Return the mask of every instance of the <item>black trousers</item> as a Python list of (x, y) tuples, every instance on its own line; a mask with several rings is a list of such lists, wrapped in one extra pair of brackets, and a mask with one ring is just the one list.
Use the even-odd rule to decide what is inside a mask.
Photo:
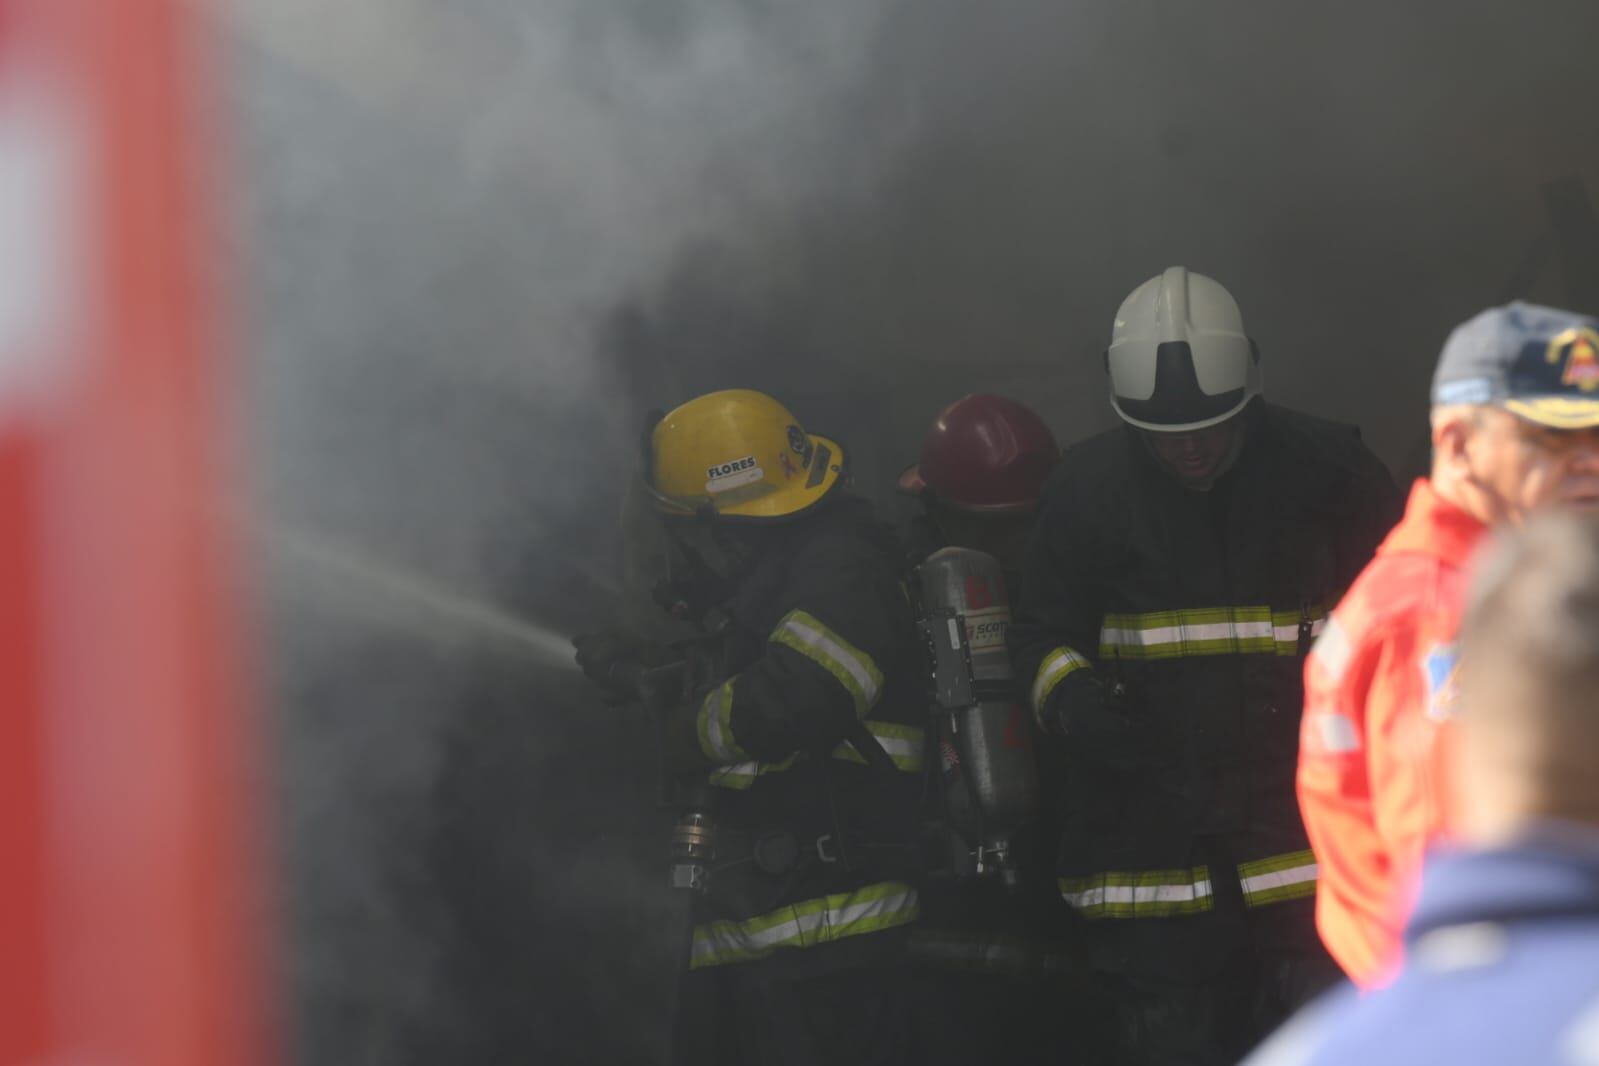
[(1314, 933), (1314, 899), (1300, 899), (1247, 910), (1225, 842), (1201, 838), (1199, 855), (1211, 869), (1215, 911), (1188, 917), (1097, 922), (1096, 966), (1106, 973), (1116, 1033), (1113, 1062), (1130, 1066), (1232, 1066), (1304, 1004), (1341, 980), (1343, 976)]
[(1340, 975), (1331, 960), (1311, 953), (1275, 951), (1241, 953), (1229, 966), (1203, 981), (1184, 981), (1161, 977), (1125, 976), (1110, 983), (1117, 1031), (1117, 1048), (1110, 1061), (1129, 1066), (1232, 1066), (1302, 1005), (1336, 982)]
[(1110, 1061), (1113, 1038), (1102, 982), (1081, 974), (1024, 981), (989, 975), (964, 975), (933, 972), (925, 975), (925, 990), (917, 1006), (918, 1064), (925, 1066), (1089, 1066)]
[(681, 981), (671, 1060), (675, 1066), (907, 1066), (916, 1061), (912, 1017), (913, 977), (903, 964), (875, 964), (815, 972), (784, 965), (787, 959), (776, 957), (756, 963), (730, 965), (686, 972)]

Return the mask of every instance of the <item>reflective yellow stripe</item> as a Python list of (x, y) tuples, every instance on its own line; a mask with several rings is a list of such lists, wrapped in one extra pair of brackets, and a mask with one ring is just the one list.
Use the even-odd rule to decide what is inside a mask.
[(1159, 660), (1182, 657), (1233, 654), (1274, 654), (1291, 657), (1299, 653), (1299, 630), (1303, 620), (1311, 623), (1311, 636), (1319, 635), (1325, 623), (1325, 611), (1319, 608), (1310, 611), (1307, 619), (1300, 610), (1277, 611), (1261, 606), (1186, 609), (1135, 614), (1107, 614), (1102, 621), (1100, 658)]
[[(924, 766), (925, 732), (919, 727), (872, 721), (868, 720), (865, 724), (868, 731), (874, 735), (897, 769), (909, 772), (920, 772)], [(868, 760), (849, 742), (844, 742), (832, 751), (832, 757), (847, 762), (864, 763)]]
[(1210, 910), (1214, 905), (1209, 870), (1204, 866), (1190, 868), (1136, 872), (1107, 872), (1080, 878), (1061, 878), (1058, 883), (1062, 898), (1085, 918), (1146, 918), (1179, 916)]
[(698, 968), (757, 960), (783, 948), (807, 948), (906, 924), (919, 917), (919, 901), (915, 888), (900, 882), (879, 882), (854, 891), (799, 902), (764, 915), (741, 921), (717, 921), (694, 927), (689, 967)]
[(1037, 672), (1031, 694), (1033, 713), (1041, 729), (1048, 729), (1042, 716), (1049, 697), (1056, 687), (1068, 676), (1075, 671), (1090, 667), (1088, 660), (1070, 647), (1062, 646), (1054, 649), (1043, 659)]
[(857, 717), (863, 717), (877, 703), (883, 684), (883, 675), (869, 655), (854, 646), (809, 613), (797, 609), (786, 615), (773, 630), (768, 640), (788, 647), (812, 660), (833, 675), (850, 694), (854, 702)]
[(1308, 849), (1239, 864), (1238, 873), (1246, 904), (1253, 907), (1313, 896), (1316, 890), (1318, 867), (1313, 853)]
[[(867, 720), (865, 726), (878, 740), (897, 769), (918, 774), (923, 770), (925, 759), (925, 732), (919, 727)], [(709, 784), (737, 790), (749, 789), (759, 777), (788, 770), (803, 758), (797, 753), (779, 762), (767, 763), (748, 761), (720, 767), (709, 775)], [(867, 761), (847, 740), (834, 748), (830, 757), (843, 761), (862, 764)]]
[(731, 725), (733, 683), (730, 679), (707, 694), (697, 715), (696, 726), (701, 751), (708, 759), (721, 764), (731, 764), (747, 759), (748, 755), (734, 740)]
[[(1193, 868), (1135, 872), (1108, 872), (1080, 878), (1061, 878), (1058, 883), (1063, 899), (1087, 919), (1168, 917), (1210, 910), (1214, 905), (1209, 869), (1199, 866)], [(1303, 850), (1238, 864), (1238, 876), (1247, 906), (1256, 907), (1315, 895), (1318, 866), (1311, 851)]]
[(720, 767), (710, 773), (708, 781), (711, 785), (738, 790), (745, 790), (751, 787), (758, 777), (787, 770), (799, 760), (800, 756), (797, 752), (784, 760), (774, 763), (765, 763), (752, 760)]

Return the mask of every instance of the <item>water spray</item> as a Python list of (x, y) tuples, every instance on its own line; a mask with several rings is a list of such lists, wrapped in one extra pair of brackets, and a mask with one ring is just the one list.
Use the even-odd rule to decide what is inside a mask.
[(462, 635), (494, 643), (542, 665), (576, 669), (569, 637), (546, 625), (516, 615), (489, 602), (455, 591), (403, 568), (374, 558), (370, 553), (344, 546), (322, 536), (270, 523), (257, 529), (276, 571), (272, 589), (287, 587), (296, 593), (333, 600), (346, 609), (366, 609), (374, 620), (389, 625), (423, 631), (435, 640), (460, 639)]

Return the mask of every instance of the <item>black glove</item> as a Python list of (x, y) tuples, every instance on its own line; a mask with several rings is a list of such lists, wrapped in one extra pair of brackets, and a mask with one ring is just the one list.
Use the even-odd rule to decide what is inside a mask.
[(624, 702), (637, 696), (637, 683), (646, 666), (647, 660), (659, 657), (652, 654), (656, 649), (641, 638), (622, 632), (603, 632), (578, 636), (572, 639), (577, 663), (587, 677), (601, 687), (609, 697), (608, 702)]
[(1115, 769), (1130, 769), (1169, 765), (1174, 759), (1170, 739), (1131, 716), (1099, 678), (1085, 670), (1063, 681), (1049, 697), (1047, 711), (1069, 757), (1082, 759)]

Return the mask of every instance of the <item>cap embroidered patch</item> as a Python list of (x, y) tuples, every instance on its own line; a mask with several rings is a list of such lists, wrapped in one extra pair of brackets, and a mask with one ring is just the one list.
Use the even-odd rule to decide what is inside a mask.
[(1550, 365), (1563, 364), (1560, 382), (1564, 386), (1575, 386), (1583, 392), (1591, 392), (1599, 388), (1599, 333), (1588, 327), (1577, 327), (1563, 331), (1552, 339), (1546, 352), (1545, 359)]

